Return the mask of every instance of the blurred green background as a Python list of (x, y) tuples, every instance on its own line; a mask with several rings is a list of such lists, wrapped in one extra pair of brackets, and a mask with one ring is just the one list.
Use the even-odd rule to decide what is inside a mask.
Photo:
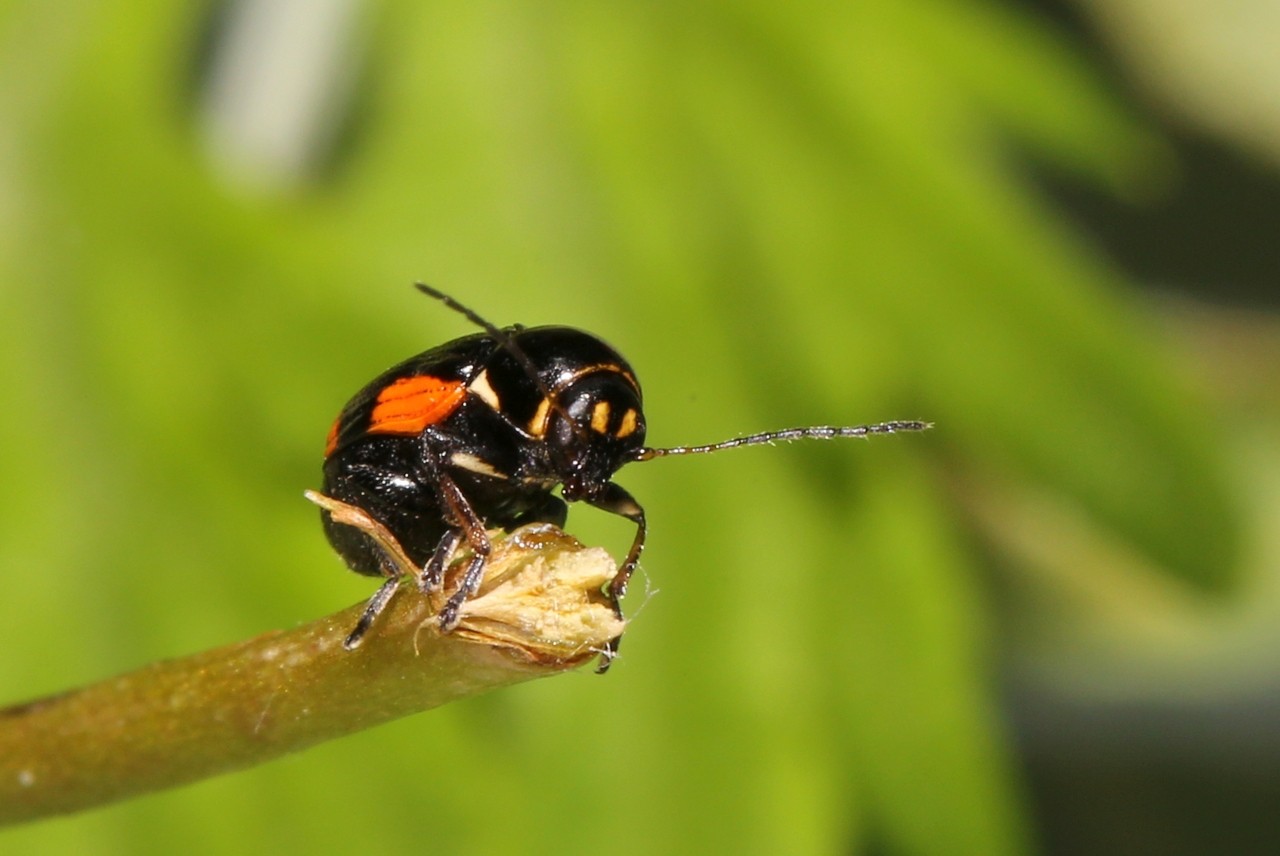
[[(302, 489), (318, 486), (323, 435), (346, 398), (383, 367), (470, 329), (409, 287), (418, 278), (449, 291), (498, 323), (565, 323), (595, 331), (627, 355), (645, 383), (651, 443), (668, 446), (799, 424), (929, 418), (931, 435), (759, 449), (631, 467), (618, 477), (648, 508), (651, 544), (627, 605), (634, 622), (614, 671), (549, 679), (391, 724), (251, 771), (0, 834), (2, 852), (102, 854), (271, 852), (786, 853), (1260, 852), (1280, 836), (1279, 625), (1280, 351), (1274, 242), (1280, 220), (1274, 47), (1259, 49), (1276, 14), (1264, 3), (1215, 16), (1213, 4), (947, 2), (779, 3), (384, 2), (10, 3), (0, 4), (0, 461), (3, 476), (0, 698), (16, 702), (335, 611), (372, 591), (330, 553)], [(628, 525), (577, 508), (570, 529), (622, 552)]]

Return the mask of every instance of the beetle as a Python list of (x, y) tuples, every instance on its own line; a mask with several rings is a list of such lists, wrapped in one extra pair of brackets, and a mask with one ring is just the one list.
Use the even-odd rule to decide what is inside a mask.
[[(510, 530), (529, 522), (565, 525), (569, 502), (582, 502), (631, 521), (636, 527), (632, 544), (604, 593), (617, 617), (622, 618), (621, 601), (645, 544), (647, 525), (643, 507), (612, 476), (625, 465), (667, 456), (708, 453), (729, 448), (805, 438), (861, 437), (929, 428), (928, 422), (898, 421), (846, 427), (812, 426), (753, 434), (703, 446), (646, 447), (646, 428), (640, 384), (630, 364), (614, 349), (592, 333), (565, 326), (509, 326), (500, 329), (448, 295), (420, 282), (417, 289), (463, 315), (481, 330), (408, 358), (377, 376), (345, 405), (328, 433), (323, 469), (323, 492), (331, 498), (359, 507), (394, 535), (418, 572), (417, 584), (424, 593), (439, 590), (454, 550), (465, 541), (473, 553), (456, 589), (437, 614), (441, 632), (456, 628), (462, 604), (478, 590), (491, 545), (486, 529)], [(354, 572), (386, 578), (343, 644), (348, 650), (356, 648), (400, 585), (402, 575), (375, 540), (357, 528), (337, 523), (322, 509), (322, 521), (328, 541)], [(599, 671), (606, 670), (621, 641), (614, 638), (603, 653)]]

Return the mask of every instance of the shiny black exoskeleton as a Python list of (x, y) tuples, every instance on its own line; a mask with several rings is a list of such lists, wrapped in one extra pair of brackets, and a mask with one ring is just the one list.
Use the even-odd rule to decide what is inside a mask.
[[(479, 584), (489, 547), (486, 528), (511, 528), (530, 522), (565, 524), (568, 501), (581, 501), (635, 521), (638, 530), (631, 549), (607, 593), (616, 611), (644, 543), (644, 511), (611, 477), (643, 448), (645, 433), (640, 388), (629, 365), (617, 352), (593, 335), (567, 327), (510, 328), (463, 337), (414, 357), (386, 371), (358, 393), (343, 410), (331, 432), (324, 467), (324, 494), (365, 510), (396, 536), (409, 559), (423, 570), (420, 582), (425, 589), (439, 587), (448, 558), (462, 538), (474, 549), (474, 558), (439, 618), (442, 631), (456, 625), (458, 608)], [(322, 516), (329, 541), (355, 572), (378, 576), (397, 577), (380, 548), (360, 530), (333, 522), (326, 511)], [(373, 611), (347, 640), (353, 648), (377, 614)], [(563, 499), (552, 494), (561, 485)]]

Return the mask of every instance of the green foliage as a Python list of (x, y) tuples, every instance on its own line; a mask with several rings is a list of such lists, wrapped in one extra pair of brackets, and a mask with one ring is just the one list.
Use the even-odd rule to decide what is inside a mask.
[[(230, 188), (206, 157), (188, 76), (200, 21), (185, 4), (11, 4), (0, 13), (0, 407), (0, 466), (5, 474), (2, 695), (14, 701), (317, 616), (367, 596), (370, 583), (341, 570), (300, 492), (316, 485), (325, 429), (347, 396), (382, 367), (468, 329), (408, 286), (424, 278), (500, 323), (567, 323), (597, 331), (630, 357), (646, 385), (651, 442), (664, 446), (801, 423), (926, 418), (939, 424), (932, 434), (637, 465), (620, 476), (649, 510), (651, 545), (628, 607), (637, 617), (613, 673), (545, 681), (385, 727), (254, 771), (11, 833), (13, 852), (144, 853), (304, 850), (311, 852), (843, 853), (873, 844), (901, 853), (1017, 853), (1028, 845), (1018, 787), (995, 711), (982, 565), (943, 488), (945, 471), (999, 478), (1056, 498), (1175, 577), (1218, 588), (1235, 562), (1236, 524), (1202, 420), (1143, 331), (1141, 309), (1026, 184), (1017, 154), (1029, 154), (1120, 192), (1138, 192), (1160, 150), (1119, 114), (1083, 65), (1042, 24), (1000, 4), (938, 2), (841, 4), (373, 4), (348, 135), (328, 169), (296, 189), (266, 197)], [(569, 527), (622, 550), (626, 532), (577, 509)]]

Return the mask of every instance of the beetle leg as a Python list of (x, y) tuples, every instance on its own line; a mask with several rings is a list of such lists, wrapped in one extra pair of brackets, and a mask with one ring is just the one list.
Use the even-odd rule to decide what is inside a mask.
[(552, 494), (547, 494), (540, 505), (517, 516), (506, 528), (510, 531), (530, 523), (547, 523), (563, 529), (567, 520), (568, 506), (562, 499)]
[(444, 570), (452, 557), (463, 533), (457, 529), (448, 529), (438, 543), (431, 557), (423, 568), (418, 578), (419, 586), (424, 593), (434, 591), (442, 587)]
[(624, 488), (610, 481), (598, 496), (587, 500), (590, 505), (613, 514), (627, 518), (637, 525), (636, 534), (626, 558), (609, 584), (608, 593), (618, 618), (622, 617), (619, 602), (625, 593), (628, 582), (637, 565), (644, 546), (647, 530), (644, 510)]
[(324, 509), (326, 526), (338, 527), (353, 527), (365, 535), (372, 548), (380, 573), (387, 578), (369, 600), (356, 624), (343, 642), (343, 647), (349, 651), (359, 646), (364, 636), (387, 606), (398, 589), (401, 579), (413, 566), (394, 536), (380, 523), (361, 508), (334, 498), (308, 491), (306, 496)]
[(356, 624), (343, 643), (344, 650), (353, 650), (360, 645), (363, 637), (386, 607), (397, 590), (401, 580), (401, 576), (395, 575), (390, 577), (381, 585), (370, 599)]
[(446, 512), (446, 518), (454, 527), (454, 544), (464, 535), (473, 552), (473, 556), (459, 583), (459, 587), (440, 610), (439, 625), (441, 632), (450, 632), (458, 625), (459, 611), (463, 603), (478, 591), (483, 575), (483, 571), (491, 551), (491, 544), (486, 532), (483, 520), (479, 517), (456, 483), (446, 473), (439, 473), (437, 484)]
[[(586, 500), (589, 504), (602, 510), (627, 518), (636, 524), (637, 528), (632, 544), (624, 561), (615, 574), (605, 591), (616, 617), (621, 620), (623, 616), (620, 602), (625, 593), (630, 578), (636, 568), (645, 543), (647, 528), (644, 510), (626, 489), (610, 481), (597, 497)], [(602, 654), (596, 673), (605, 673), (618, 651), (621, 636), (611, 639)]]

